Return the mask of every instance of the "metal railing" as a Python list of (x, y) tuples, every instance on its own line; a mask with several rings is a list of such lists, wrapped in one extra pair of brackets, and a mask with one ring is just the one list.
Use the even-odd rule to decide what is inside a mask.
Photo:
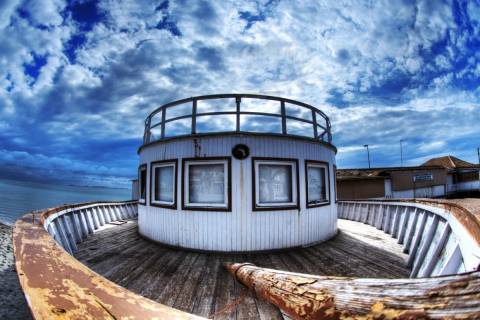
[(310, 105), (294, 100), (273, 96), (249, 94), (220, 94), (192, 97), (168, 103), (159, 107), (148, 116), (145, 121), (144, 144), (173, 137), (213, 133), (230, 133), (249, 132), (307, 137), (313, 139), (330, 143), (332, 140), (330, 119), (323, 112)]

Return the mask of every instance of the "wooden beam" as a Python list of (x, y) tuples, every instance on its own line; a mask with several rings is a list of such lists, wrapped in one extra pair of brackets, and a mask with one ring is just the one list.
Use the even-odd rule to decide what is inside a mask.
[(414, 239), (412, 242), (411, 248), (409, 250), (409, 255), (407, 263), (408, 267), (412, 267), (416, 257), (419, 245), (421, 241), (424, 231), (427, 219), (428, 219), (429, 213), (423, 210), (422, 217), (420, 224), (418, 228), (416, 228), (415, 233)]
[(416, 277), (421, 267), (424, 262), (425, 257), (429, 249), (436, 231), (440, 217), (434, 214), (432, 222), (427, 232), (424, 236), (424, 239), (418, 254), (416, 258), (413, 263), (412, 271), (410, 277)]

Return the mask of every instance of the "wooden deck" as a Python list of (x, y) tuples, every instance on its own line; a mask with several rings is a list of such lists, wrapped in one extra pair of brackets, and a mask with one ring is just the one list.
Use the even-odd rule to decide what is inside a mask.
[(130, 221), (126, 224), (108, 227), (91, 235), (79, 245), (76, 258), (94, 270), (112, 281), (137, 293), (166, 305), (185, 311), (206, 317), (242, 319), (281, 319), (282, 315), (276, 307), (257, 299), (232, 277), (222, 266), (222, 262), (252, 262), (258, 266), (295, 272), (332, 276), (373, 277), (389, 278), (408, 277), (409, 271), (406, 265), (406, 256), (394, 239), (373, 227), (357, 222), (339, 220), (339, 233), (334, 239), (309, 248), (299, 249), (278, 253), (252, 254), (231, 254), (199, 253), (172, 249), (144, 240), (137, 234), (137, 221)]

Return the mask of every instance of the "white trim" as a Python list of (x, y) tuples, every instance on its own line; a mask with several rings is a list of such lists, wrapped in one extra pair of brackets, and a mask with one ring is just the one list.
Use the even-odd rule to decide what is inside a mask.
[[(293, 206), (297, 205), (298, 200), (297, 197), (297, 173), (296, 162), (291, 160), (264, 160), (258, 159), (254, 160), (255, 172), (255, 203), (256, 207), (263, 208)], [(291, 182), (292, 202), (276, 202), (262, 203), (259, 201), (260, 195), (260, 184), (259, 173), (260, 171), (259, 166), (260, 164), (267, 165), (275, 165), (290, 166), (291, 172)]]
[[(152, 180), (152, 184), (151, 188), (152, 190), (151, 194), (152, 196), (151, 203), (155, 204), (164, 205), (173, 205), (175, 204), (175, 200), (176, 178), (176, 162), (172, 161), (173, 162), (155, 163), (150, 166), (152, 166), (151, 171), (153, 175)], [(172, 167), (173, 172), (172, 173), (172, 201), (166, 201), (156, 200), (156, 187), (157, 183), (156, 182), (157, 178), (156, 173), (156, 168), (160, 168), (161, 167)]]
[[(228, 176), (228, 160), (189, 160), (185, 161), (184, 175), (183, 180), (184, 178), (184, 206), (192, 208), (198, 207), (199, 208), (221, 208), (225, 209), (229, 207), (228, 190), (229, 185)], [(198, 203), (190, 203), (189, 200), (190, 181), (189, 180), (189, 167), (192, 165), (215, 165), (222, 164), (224, 169), (224, 203), (210, 203), (206, 202)]]
[[(323, 168), (324, 169), (323, 182), (325, 190), (325, 194), (326, 196), (325, 200), (321, 200), (313, 202), (309, 202), (308, 196), (305, 202), (309, 205), (315, 205), (319, 204), (328, 203), (330, 200), (330, 187), (329, 182), (327, 178), (330, 176), (329, 173), (329, 168), (328, 164), (324, 163), (316, 163), (308, 162), (308, 160), (307, 159), (306, 166), (307, 166), (306, 171), (306, 176), (305, 178), (307, 182), (307, 188), (310, 184), (308, 180), (308, 171), (309, 167)], [(310, 194), (307, 189), (306, 195), (310, 196)]]

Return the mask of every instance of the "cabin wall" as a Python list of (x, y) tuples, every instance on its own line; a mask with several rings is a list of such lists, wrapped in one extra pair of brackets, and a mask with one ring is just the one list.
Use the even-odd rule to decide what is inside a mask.
[[(232, 135), (196, 138), (197, 149), (193, 138), (177, 139), (145, 147), (140, 151), (140, 164), (148, 164), (147, 187), (150, 191), (150, 162), (159, 160), (178, 159), (179, 167), (177, 182), (177, 210), (149, 206), (151, 192), (147, 192), (147, 205), (139, 205), (139, 231), (143, 236), (162, 243), (186, 248), (221, 251), (260, 251), (308, 245), (331, 238), (337, 231), (337, 216), (335, 198), (333, 165), (335, 164), (335, 153), (333, 149), (322, 144), (301, 139), (267, 136)], [(201, 157), (214, 157), (231, 156), (231, 149), (238, 143), (246, 144), (250, 149), (250, 156), (244, 160), (238, 160), (232, 157), (232, 212), (201, 211), (181, 210), (182, 189), (181, 159), (194, 157), (199, 149)], [(299, 210), (252, 211), (252, 157), (293, 158), (298, 159), (299, 171)], [(329, 163), (329, 175), (330, 205), (306, 209), (305, 175), (304, 160), (321, 160)]]
[(364, 179), (360, 180), (337, 180), (338, 194), (338, 200), (362, 199), (377, 198), (381, 198), (385, 197), (385, 184), (384, 179)]
[[(418, 189), (440, 185), (444, 186), (447, 182), (447, 175), (445, 169), (430, 169), (428, 170), (415, 170), (395, 171), (391, 171), (390, 175), (392, 182), (392, 189), (394, 192), (397, 191)], [(425, 174), (430, 172), (433, 176), (433, 181), (419, 181), (414, 183), (414, 176), (417, 174)]]

